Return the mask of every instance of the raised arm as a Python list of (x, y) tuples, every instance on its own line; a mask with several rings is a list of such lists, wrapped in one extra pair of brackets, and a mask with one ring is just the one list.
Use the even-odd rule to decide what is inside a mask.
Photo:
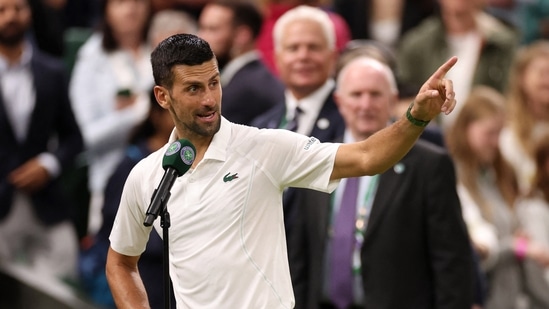
[[(416, 125), (404, 115), (398, 121), (384, 129), (377, 132), (365, 140), (355, 143), (342, 144), (337, 153), (331, 179), (337, 179), (349, 177), (378, 174), (383, 172), (399, 161), (410, 149), (424, 130), (424, 126)], [(447, 73), (457, 62), (457, 57), (452, 57), (437, 70), (421, 87), (409, 111), (411, 117), (420, 122), (427, 122), (433, 119), (441, 112), (448, 114), (453, 110), (456, 104), (452, 81), (444, 78)]]
[(106, 266), (106, 274), (110, 289), (118, 309), (150, 309), (146, 291), (138, 271), (137, 263), (139, 259), (139, 256), (128, 256), (118, 253), (111, 248), (109, 249)]

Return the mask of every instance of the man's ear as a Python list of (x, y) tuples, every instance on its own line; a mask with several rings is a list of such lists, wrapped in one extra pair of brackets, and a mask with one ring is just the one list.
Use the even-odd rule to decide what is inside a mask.
[(162, 108), (167, 109), (168, 109), (170, 104), (169, 99), (170, 97), (168, 89), (165, 88), (161, 86), (156, 85), (153, 89), (155, 97), (158, 103)]

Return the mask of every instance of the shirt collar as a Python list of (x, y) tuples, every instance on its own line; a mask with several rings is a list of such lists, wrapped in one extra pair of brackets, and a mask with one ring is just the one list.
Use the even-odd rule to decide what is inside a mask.
[(31, 44), (25, 43), (23, 48), (23, 52), (21, 57), (18, 62), (14, 64), (10, 67), (6, 58), (2, 55), (0, 55), (0, 73), (5, 73), (8, 69), (21, 68), (29, 67), (30, 65), (31, 60), (33, 52)]
[[(221, 125), (219, 130), (214, 136), (210, 144), (207, 149), (203, 160), (212, 159), (212, 160), (225, 161), (226, 157), (227, 149), (231, 135), (231, 126), (229, 121), (223, 117), (221, 117)], [(177, 140), (177, 132), (175, 127), (170, 135), (169, 142), (171, 144)]]
[[(302, 111), (307, 114), (312, 115), (318, 115), (323, 106), (326, 99), (335, 86), (335, 81), (330, 78), (318, 89), (314, 92), (299, 101), (299, 106)], [(298, 103), (298, 101), (288, 89), (285, 93), (286, 101), (286, 115), (289, 119), (293, 118), (294, 111)]]

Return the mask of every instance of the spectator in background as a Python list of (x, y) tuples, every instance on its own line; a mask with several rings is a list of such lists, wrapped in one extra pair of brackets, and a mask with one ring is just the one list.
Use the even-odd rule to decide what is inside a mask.
[[(297, 214), (295, 224), (288, 235), (288, 252), (297, 308), (319, 309), (326, 308), (348, 309), (359, 308), (393, 309), (410, 308), (471, 308), (473, 301), (474, 272), (471, 248), (466, 228), (461, 215), (460, 204), (456, 190), (454, 168), (449, 156), (443, 149), (426, 142), (418, 141), (401, 161), (382, 174), (344, 179), (333, 194), (303, 189), (296, 194)], [(395, 79), (389, 67), (367, 56), (358, 56), (345, 64), (337, 77), (337, 86), (334, 95), (340, 112), (345, 120), (346, 132), (335, 141), (348, 143), (366, 139), (391, 123), (391, 111), (399, 96)], [(347, 199), (349, 186), (354, 183), (356, 191), (351, 200)], [(349, 231), (344, 238), (341, 233), (342, 224)], [(348, 298), (342, 299), (342, 291), (347, 291)], [(347, 209), (352, 212), (346, 217)]]
[[(408, 31), (397, 48), (397, 60), (398, 78), (400, 82), (416, 87), (418, 82), (429, 76), (429, 72), (442, 60), (451, 55), (457, 56), (459, 60), (454, 70), (450, 72), (456, 91), (456, 101), (461, 101), (466, 98), (472, 86), (477, 85), (486, 85), (492, 87), (501, 92), (506, 89), (508, 73), (518, 41), (515, 32), (493, 17), (483, 12), (482, 0), (439, 0), (440, 13), (425, 20), (417, 27)], [(456, 111), (451, 117), (440, 118), (443, 130), (447, 129), (459, 112), (462, 105), (458, 104)]]
[(358, 0), (333, 0), (333, 7), (334, 11), (342, 16), (349, 26), (351, 33), (353, 39), (367, 39), (374, 40), (394, 50), (401, 37), (409, 30), (413, 28), (426, 18), (434, 14), (437, 2), (436, 0), (398, 0), (394, 1)]
[(539, 135), (549, 131), (549, 40), (541, 40), (530, 45), (521, 47), (511, 68), (507, 100), (508, 107), (507, 122), (501, 134), (500, 145), (502, 153), (508, 162), (512, 165), (518, 178), (518, 182), (522, 193), (525, 194), (530, 191), (535, 171), (535, 165), (533, 157), (533, 142)]
[(290, 10), (280, 18), (274, 28), (274, 36), (277, 66), (280, 73), (280, 77), (285, 87), (285, 104), (279, 104), (254, 120), (254, 125), (259, 127), (274, 128), (288, 128), (305, 135), (313, 136), (322, 141), (333, 140), (344, 131), (344, 123), (335, 104), (333, 97), (335, 82), (332, 77), (338, 55), (335, 44), (335, 32), (327, 14), (322, 9), (306, 6), (300, 6)]
[(254, 118), (265, 112), (277, 104), (282, 104), (284, 97), (284, 87), (278, 78), (273, 75), (261, 59), (261, 55), (256, 48), (256, 41), (261, 29), (263, 18), (257, 7), (248, 0), (218, 0), (208, 3), (203, 10), (199, 20), (200, 27), (199, 36), (209, 43), (216, 56), (220, 70), (223, 95), (222, 114), (230, 121), (241, 124), (249, 125)]
[[(388, 65), (392, 72), (396, 72), (396, 58), (394, 52), (384, 44), (374, 40), (352, 40), (347, 43), (345, 48), (341, 53), (338, 59), (336, 67), (336, 75), (338, 75), (341, 69), (350, 61), (362, 55), (371, 57)], [(399, 99), (395, 104), (391, 104), (392, 110), (392, 118), (397, 119), (404, 114), (413, 100), (416, 89), (405, 85), (399, 84), (397, 80)], [(445, 147), (443, 135), (439, 125), (435, 122), (431, 122), (424, 130), (420, 137), (421, 138), (442, 147)]]
[(57, 178), (65, 168), (71, 165), (76, 156), (83, 148), (83, 141), (69, 101), (67, 72), (60, 61), (46, 55), (30, 43), (25, 37), (32, 21), (31, 11), (27, 0), (0, 0), (0, 163), (0, 237), (0, 260), (7, 263), (21, 262), (39, 274), (50, 274), (66, 280), (75, 280), (78, 249), (77, 235), (70, 217), (70, 208), (75, 207), (64, 195)]
[[(306, 6), (300, 6), (290, 10), (278, 19), (274, 29), (274, 34), (276, 57), (280, 77), (286, 88), (285, 95), (285, 103), (277, 105), (255, 119), (251, 125), (262, 128), (282, 128), (294, 131), (309, 136), (313, 136), (321, 141), (331, 141), (344, 133), (344, 123), (333, 98), (335, 83), (332, 76), (338, 54), (335, 43), (335, 31), (327, 13), (318, 8)], [(293, 195), (296, 189), (291, 187), (285, 191), (283, 199), (284, 214), (286, 222), (286, 227), (290, 227), (289, 222), (293, 220)]]
[(101, 0), (101, 11), (104, 18), (100, 31), (93, 34), (79, 50), (73, 71), (70, 87), (71, 102), (82, 131), (86, 148), (86, 155), (89, 165), (89, 188), (91, 196), (88, 225), (88, 234), (94, 235), (101, 225), (101, 210), (103, 194), (107, 180), (122, 157), (126, 148), (131, 131), (146, 118), (149, 107), (149, 92), (153, 84), (150, 62), (149, 62), (151, 50), (147, 40), (150, 18), (150, 0)]
[[(539, 138), (534, 148), (534, 156), (536, 168), (536, 172), (534, 178), (533, 185), (529, 193), (519, 201), (517, 209), (521, 222), (529, 238), (533, 241), (538, 243), (549, 251), (549, 134), (546, 133)], [(545, 278), (549, 285), (549, 268), (545, 268)]]
[(472, 208), (479, 212), (483, 218), (493, 226), (497, 239), (497, 245), (487, 246), (490, 236), (479, 232), (490, 233), (489, 229), (475, 230), (471, 221), (467, 222), (472, 240), (483, 259), (484, 265), (488, 280), (488, 296), (485, 309), (512, 309), (521, 308), (520, 301), (524, 296), (532, 308), (549, 308), (549, 287), (543, 279), (542, 267), (549, 266), (549, 253), (534, 241), (529, 241), (524, 236), (516, 215), (515, 205), (518, 195), (518, 189), (514, 172), (500, 153), (498, 146), (499, 135), (505, 119), (504, 97), (494, 89), (484, 86), (476, 86), (471, 92), (454, 124), (447, 133), (447, 143), (457, 168), (458, 182), (458, 193), (464, 210)]
[(341, 51), (345, 45), (351, 38), (349, 27), (343, 18), (339, 14), (335, 13), (324, 6), (322, 0), (261, 0), (262, 9), (264, 13), (265, 19), (263, 23), (262, 29), (258, 39), (258, 47), (261, 52), (263, 59), (269, 68), (275, 75), (279, 75), (278, 68), (276, 61), (276, 43), (273, 39), (275, 25), (278, 19), (288, 11), (298, 6), (303, 5), (318, 7), (327, 12), (335, 31), (335, 46), (337, 51)]

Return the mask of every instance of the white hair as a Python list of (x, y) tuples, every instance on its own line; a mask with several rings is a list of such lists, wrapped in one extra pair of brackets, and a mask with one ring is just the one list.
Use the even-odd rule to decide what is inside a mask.
[(284, 13), (276, 22), (274, 26), (273, 33), (274, 46), (277, 51), (281, 49), (281, 44), (283, 32), (288, 25), (296, 21), (300, 21), (305, 20), (312, 21), (320, 25), (328, 44), (328, 46), (331, 50), (335, 50), (336, 44), (334, 24), (327, 13), (321, 9), (305, 5), (300, 5)]
[(370, 67), (379, 71), (385, 76), (385, 78), (389, 84), (390, 90), (392, 94), (398, 95), (398, 89), (395, 76), (393, 72), (390, 67), (386, 64), (370, 56), (365, 55), (361, 55), (347, 62), (341, 69), (337, 77), (337, 89), (342, 84), (342, 80), (343, 76), (348, 70), (351, 67), (357, 66)]

